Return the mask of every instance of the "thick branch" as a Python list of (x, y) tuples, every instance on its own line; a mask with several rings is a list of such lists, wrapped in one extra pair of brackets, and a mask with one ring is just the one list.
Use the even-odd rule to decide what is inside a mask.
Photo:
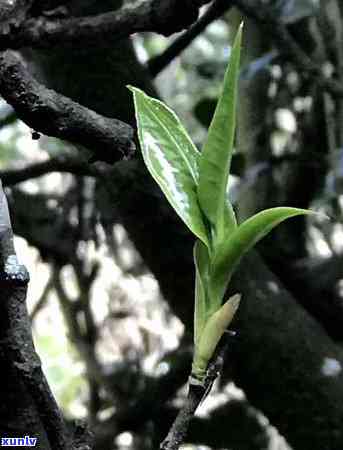
[(343, 369), (342, 351), (328, 336), (323, 329), (294, 299), (266, 267), (261, 259), (252, 252), (241, 262), (241, 268), (232, 279), (232, 292), (241, 291), (243, 300), (238, 313), (238, 325), (241, 337), (234, 359), (234, 381), (243, 389), (253, 406), (258, 407), (287, 439), (292, 448), (304, 450), (322, 450), (326, 447), (332, 450), (339, 450), (343, 448), (343, 431), (341, 426), (343, 418)]
[(40, 84), (29, 74), (20, 58), (15, 53), (8, 51), (0, 54), (0, 93), (4, 98), (15, 110), (19, 118), (34, 129), (47, 135), (66, 140), (75, 144), (79, 144), (94, 152), (93, 160), (101, 160), (112, 163), (121, 159), (126, 155), (130, 154), (134, 148), (132, 143), (133, 131), (130, 126), (118, 120), (104, 117), (60, 94)]
[[(39, 447), (55, 450), (65, 450), (70, 448), (69, 435), (58, 407), (47, 383), (41, 368), (41, 364), (33, 345), (30, 322), (25, 303), (27, 286), (29, 277), (25, 267), (18, 262), (13, 243), (13, 236), (6, 198), (0, 183), (0, 260), (1, 264), (0, 275), (0, 361), (2, 369), (2, 376), (5, 382), (1, 392), (0, 423), (0, 436), (6, 435), (9, 430), (18, 435), (29, 432), (35, 434), (39, 441)], [(49, 442), (44, 442), (45, 434)]]
[(136, 32), (156, 32), (167, 36), (184, 29), (197, 20), (200, 6), (211, 1), (209, 0), (185, 0), (181, 2), (177, 0), (151, 0), (128, 6), (125, 6), (119, 10), (87, 17), (56, 20), (50, 20), (43, 16), (29, 20), (10, 33), (1, 33), (0, 38), (0, 48), (4, 50), (9, 48), (16, 49), (27, 46), (39, 48), (47, 48), (60, 43), (87, 44), (101, 41), (105, 43), (115, 42)]

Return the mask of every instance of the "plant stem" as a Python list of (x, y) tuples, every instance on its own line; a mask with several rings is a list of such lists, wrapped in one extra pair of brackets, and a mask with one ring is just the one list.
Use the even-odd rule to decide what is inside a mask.
[(228, 349), (229, 339), (236, 335), (236, 333), (230, 331), (225, 333), (222, 339), (218, 345), (217, 351), (209, 365), (206, 377), (203, 383), (195, 384), (190, 376), (188, 395), (185, 404), (178, 414), (166, 437), (160, 446), (160, 450), (178, 450), (184, 441), (186, 437), (190, 423), (198, 407), (210, 392), (214, 382), (222, 372), (224, 361), (224, 357)]

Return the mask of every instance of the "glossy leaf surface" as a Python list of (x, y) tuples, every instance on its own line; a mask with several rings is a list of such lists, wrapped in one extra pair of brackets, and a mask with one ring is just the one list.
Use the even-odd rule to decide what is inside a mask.
[(207, 232), (203, 220), (197, 197), (197, 185), (199, 176), (198, 167), (200, 154), (194, 145), (177, 117), (168, 107), (158, 100), (152, 98), (137, 88), (129, 87), (134, 94), (134, 98), (139, 139), (145, 163), (149, 171), (164, 193), (166, 197), (177, 213), (193, 233), (207, 245)]
[(242, 36), (242, 27), (240, 27), (233, 45), (229, 65), (224, 78), (223, 90), (215, 111), (202, 152), (200, 161), (198, 193), (200, 205), (210, 223), (214, 226), (214, 230), (220, 242), (226, 232), (232, 230), (236, 225), (235, 217), (231, 206), (227, 197), (227, 189), (229, 172), (234, 140), (236, 119), (236, 112), (237, 90), (239, 73), (240, 55), (240, 51)]
[(213, 308), (216, 309), (215, 303), (218, 299), (222, 298), (225, 293), (230, 277), (240, 261), (243, 255), (247, 253), (251, 248), (274, 228), (279, 224), (285, 220), (292, 217), (311, 213), (311, 211), (301, 209), (285, 207), (278, 207), (265, 210), (251, 217), (241, 224), (227, 240), (222, 244), (214, 258), (213, 264), (214, 268), (213, 276), (211, 282), (211, 297), (213, 300)]

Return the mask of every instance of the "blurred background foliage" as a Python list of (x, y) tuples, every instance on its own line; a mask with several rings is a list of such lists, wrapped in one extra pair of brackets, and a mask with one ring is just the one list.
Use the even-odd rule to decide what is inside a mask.
[[(149, 389), (154, 392), (154, 380), (179, 367), (180, 355), (190, 361), (190, 334), (162, 296), (158, 283), (134, 247), (121, 223), (104, 214), (99, 218), (102, 200), (98, 185), (92, 176), (78, 176), (62, 172), (50, 174), (8, 187), (19, 254), (32, 273), (28, 299), (36, 345), (50, 384), (68, 419), (88, 419), (96, 431), (98, 449), (123, 448), (155, 448), (161, 434), (156, 432), (160, 422), (155, 418), (141, 427), (120, 424), (104, 431), (114, 413), (126, 414), (119, 405), (134, 407), (136, 400)], [(263, 208), (285, 204), (304, 208), (311, 207), (324, 215), (283, 226), (258, 247), (264, 259), (292, 294), (296, 295), (307, 286), (308, 292), (302, 306), (323, 325), (326, 333), (340, 345), (343, 327), (342, 219), (343, 197), (343, 99), (327, 91), (298, 64), (288, 58), (261, 25), (247, 18), (241, 76), (241, 100), (239, 106), (239, 127), (229, 192), (241, 219)], [(230, 53), (230, 41), (242, 16), (236, 10), (210, 24), (156, 79), (155, 85), (160, 96), (179, 114), (197, 145), (201, 145), (218, 97), (224, 72)], [(217, 437), (212, 448), (283, 450), (290, 448), (264, 414), (250, 404), (245, 395), (231, 380), (225, 379), (202, 406), (198, 421), (194, 425), (200, 443), (211, 445), (210, 433), (201, 441), (201, 426), (210, 418), (209, 430)], [(333, 75), (343, 83), (343, 29), (341, 1), (297, 0), (275, 0), (263, 3), (273, 17), (284, 25), (305, 54), (318, 61), (325, 77)], [(10, 106), (0, 103), (0, 177), (55, 157), (79, 158), (78, 153), (69, 144), (36, 135), (16, 118)], [(168, 39), (149, 33), (136, 36), (132, 39), (139, 59), (144, 65), (168, 48), (178, 35)], [(218, 428), (226, 420), (233, 424), (229, 445), (218, 437)], [(329, 374), (341, 373), (341, 365), (335, 358), (328, 358), (325, 367)], [(168, 414), (172, 415), (186, 393), (182, 382)], [(51, 240), (51, 224), (55, 225), (55, 239)], [(223, 407), (229, 400), (230, 412)], [(102, 165), (95, 165), (101, 175)], [(206, 449), (205, 445), (188, 447)], [(186, 372), (182, 364), (180, 374)]]

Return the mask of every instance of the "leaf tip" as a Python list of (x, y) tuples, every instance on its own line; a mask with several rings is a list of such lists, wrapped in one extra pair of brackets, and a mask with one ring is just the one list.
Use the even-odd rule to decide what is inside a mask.
[(228, 302), (230, 303), (231, 309), (233, 313), (233, 315), (237, 312), (238, 308), (239, 307), (242, 296), (242, 295), (238, 293), (229, 298)]
[(143, 91), (142, 91), (138, 88), (129, 84), (127, 84), (126, 87), (129, 90), (135, 95), (138, 94), (143, 94)]
[(242, 39), (244, 28), (244, 21), (242, 21), (239, 26), (237, 31), (235, 39), (235, 43), (241, 47)]

